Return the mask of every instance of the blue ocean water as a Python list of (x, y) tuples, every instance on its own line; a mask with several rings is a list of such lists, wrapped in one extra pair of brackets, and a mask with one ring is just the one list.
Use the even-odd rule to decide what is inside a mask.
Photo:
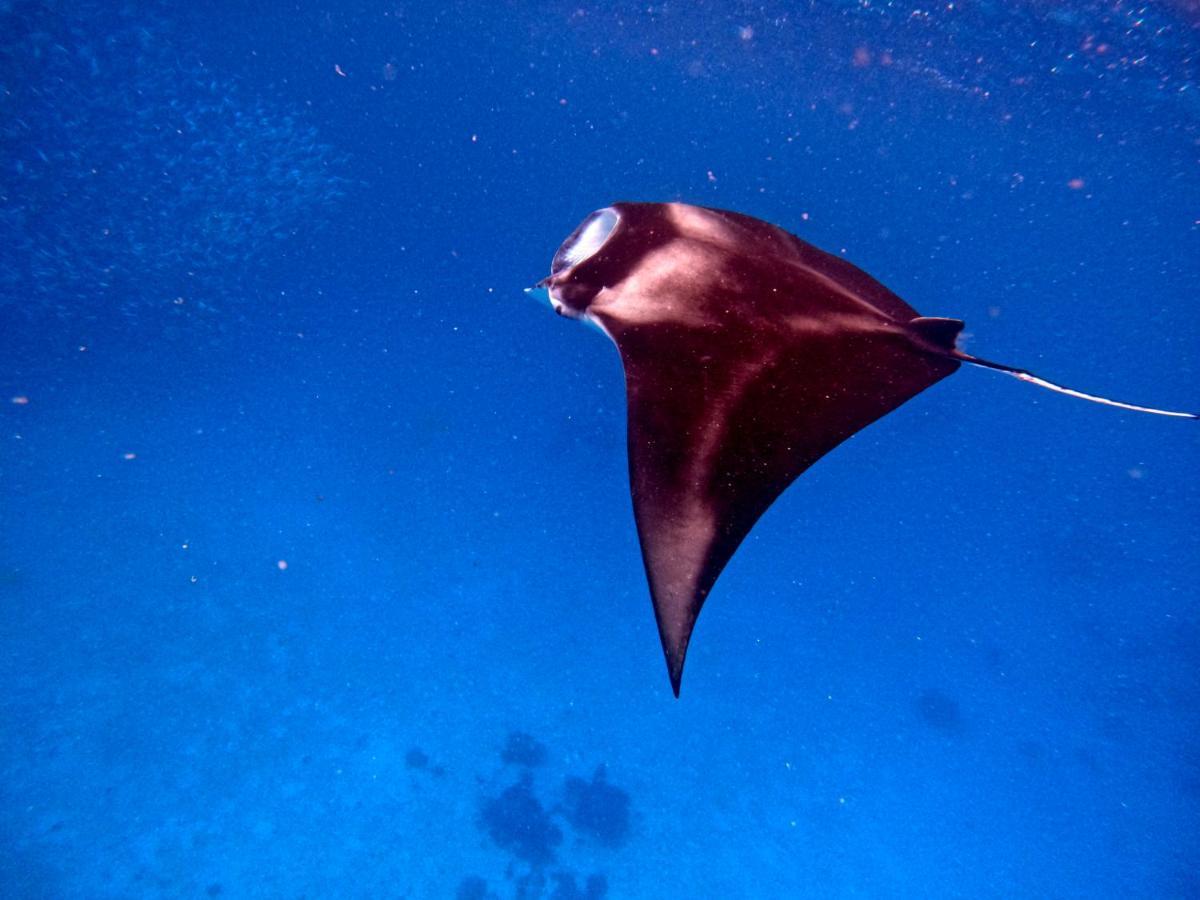
[(615, 200), (680, 200), (758, 215), (864, 267), (925, 314), (965, 318), (967, 350), (1091, 391), (1171, 409), (1200, 407), (1200, 11), (1194, 1), (740, 3), (406, 2), (167, 4), (0, 0), (0, 897), (249, 897), (1200, 897), (1200, 527), (1196, 424), (1083, 404), (980, 370), (962, 370), (856, 436), (808, 471), (760, 521), (719, 582), (697, 625), (680, 700), (670, 696), (628, 501), (621, 362), (603, 335), (550, 314), (522, 292), (547, 273), (555, 248), (586, 214)]

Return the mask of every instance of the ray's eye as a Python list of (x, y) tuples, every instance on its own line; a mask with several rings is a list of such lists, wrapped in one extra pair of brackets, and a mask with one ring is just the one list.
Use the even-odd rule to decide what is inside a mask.
[(575, 230), (560, 247), (553, 259), (551, 272), (555, 275), (568, 268), (572, 267), (589, 258), (602, 248), (620, 220), (619, 214), (613, 208), (604, 208), (591, 213)]

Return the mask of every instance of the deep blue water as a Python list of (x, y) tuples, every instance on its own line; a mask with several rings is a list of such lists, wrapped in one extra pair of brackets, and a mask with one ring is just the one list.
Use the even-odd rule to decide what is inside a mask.
[(1200, 897), (1200, 536), (1197, 425), (1092, 406), (979, 370), (961, 371), (848, 441), (801, 478), (761, 521), (721, 578), (698, 624), (680, 701), (669, 690), (630, 514), (620, 359), (601, 334), (550, 314), (524, 294), (583, 215), (616, 200), (681, 200), (758, 215), (866, 268), (925, 314), (965, 318), (968, 350), (1091, 391), (1173, 409), (1200, 407), (1200, 12), (1194, 3), (554, 3), (136, 4), (0, 0), (0, 897)]

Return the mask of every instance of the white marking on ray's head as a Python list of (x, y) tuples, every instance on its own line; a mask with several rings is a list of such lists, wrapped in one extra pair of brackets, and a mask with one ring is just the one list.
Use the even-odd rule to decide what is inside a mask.
[(719, 328), (720, 323), (702, 303), (693, 302), (693, 298), (706, 296), (714, 290), (720, 272), (712, 264), (710, 245), (690, 240), (676, 238), (663, 245), (646, 252), (639, 261), (636, 271), (611, 290), (601, 291), (588, 307), (596, 315), (609, 315), (627, 325), (637, 325), (670, 322), (697, 328)]
[(581, 318), (585, 324), (595, 329), (616, 344), (616, 340), (600, 319), (590, 312), (585, 312)]
[(729, 243), (735, 239), (729, 224), (722, 215), (713, 211), (683, 204), (667, 204), (666, 209), (669, 220), (680, 234), (690, 238), (720, 245)]

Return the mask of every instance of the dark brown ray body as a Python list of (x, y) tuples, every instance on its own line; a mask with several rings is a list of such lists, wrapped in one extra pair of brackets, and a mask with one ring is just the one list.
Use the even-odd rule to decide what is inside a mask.
[(769, 224), (745, 216), (677, 204), (618, 204), (613, 205), (621, 220), (601, 253), (549, 279), (571, 313), (590, 316), (618, 345), (626, 373), (631, 487), (639, 535), (672, 685), (678, 694), (685, 655), (696, 617), (718, 575), (759, 517), (796, 477), (840, 442), (959, 367), (944, 355), (961, 323), (951, 323), (937, 335), (940, 345), (931, 353), (930, 331), (909, 324), (919, 315), (892, 292), (857, 268)]
[(561, 247), (545, 285), (558, 312), (594, 321), (615, 341), (623, 361), (627, 387), (630, 476), (637, 527), (672, 686), (678, 696), (686, 651), (697, 616), (719, 574), (760, 516), (794, 479), (841, 442), (955, 370), (962, 361), (976, 362), (1031, 381), (1028, 373), (966, 356), (953, 347), (961, 321), (925, 318), (864, 271), (768, 223), (739, 214), (680, 204), (619, 203), (591, 215)]

